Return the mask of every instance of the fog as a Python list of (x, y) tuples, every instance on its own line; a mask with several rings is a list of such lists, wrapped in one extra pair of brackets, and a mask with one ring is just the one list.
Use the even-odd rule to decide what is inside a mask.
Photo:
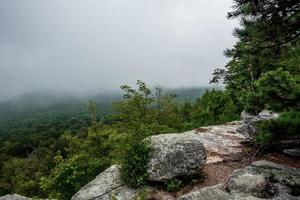
[(178, 87), (207, 86), (214, 68), (224, 66), (227, 60), (223, 55), (223, 50), (232, 46), (236, 40), (231, 33), (237, 22), (226, 19), (226, 15), (232, 5), (232, 0), (79, 0), (28, 0), (24, 1), (16, 0), (0, 0), (0, 100), (7, 99), (19, 95), (39, 91), (60, 91), (68, 93), (81, 94), (112, 90), (117, 90), (120, 84), (134, 84), (138, 78), (151, 85), (159, 84), (166, 87)]

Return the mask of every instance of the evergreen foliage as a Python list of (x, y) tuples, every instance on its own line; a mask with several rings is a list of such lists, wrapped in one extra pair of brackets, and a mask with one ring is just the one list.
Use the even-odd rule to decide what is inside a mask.
[(299, 42), (300, 2), (290, 0), (286, 1), (278, 0), (273, 1), (267, 0), (259, 0), (255, 1), (251, 0), (235, 0), (234, 10), (228, 13), (228, 18), (238, 18), (242, 27), (234, 29), (234, 35), (239, 39), (233, 48), (225, 50), (225, 55), (231, 59), (225, 67), (225, 69), (216, 69), (213, 76), (212, 82), (222, 82), (226, 84), (226, 90), (232, 94), (237, 105), (251, 112), (256, 113), (265, 108), (280, 111), (295, 109), (299, 109), (299, 71), (300, 67), (299, 56)]
[(299, 38), (300, 34), (300, 2), (291, 0), (284, 1), (280, 0), (235, 0), (233, 11), (228, 13), (228, 19), (238, 18), (241, 26), (235, 29), (233, 34), (239, 39), (232, 49), (227, 49), (224, 53), (230, 60), (225, 67), (225, 69), (216, 69), (213, 74), (214, 76), (211, 82), (216, 83), (221, 82), (226, 85), (225, 92), (230, 93), (234, 104), (240, 109), (244, 109), (254, 114), (260, 112), (263, 108), (280, 112), (294, 111), (282, 115), (279, 119), (265, 121), (260, 124), (260, 131), (256, 139), (257, 143), (267, 148), (273, 147), (277, 144), (279, 139), (288, 138), (299, 131), (297, 127), (299, 123), (299, 119), (297, 116), (300, 110), (300, 42)]
[(280, 149), (279, 143), (279, 140), (289, 140), (300, 139), (300, 113), (298, 112), (285, 112), (287, 113), (282, 113), (279, 118), (263, 121), (261, 121), (258, 126), (259, 130), (258, 136), (257, 134), (256, 138), (257, 142), (265, 148), (272, 149), (276, 149), (276, 148)]
[(196, 104), (195, 109), (192, 113), (194, 120), (198, 121), (199, 123), (204, 125), (219, 124), (226, 122), (235, 120), (239, 118), (239, 116), (240, 110), (235, 106), (229, 93), (219, 90), (213, 90), (211, 91), (206, 91), (206, 93), (200, 98), (196, 101), (195, 106)]

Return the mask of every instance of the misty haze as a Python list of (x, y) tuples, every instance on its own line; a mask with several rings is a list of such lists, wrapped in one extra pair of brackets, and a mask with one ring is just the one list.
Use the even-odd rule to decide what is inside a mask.
[(291, 200), (300, 199), (300, 5), (300, 1), (292, 0), (0, 0), (0, 200), (33, 200), (37, 199), (66, 200), (238, 200), (244, 199)]
[(186, 1), (176, 0), (148, 0), (144, 1), (136, 0), (104, 0), (100, 1), (94, 0), (87, 1), (71, 0), (38, 1), (34, 0), (23, 1), (11, 0), (5, 0), (0, 2), (0, 100), (27, 93), (38, 92), (47, 90), (79, 94), (88, 94), (111, 90), (118, 91), (120, 84), (133, 84), (138, 80), (142, 80), (151, 85), (161, 85), (165, 87), (174, 87), (207, 86), (214, 68), (223, 66), (227, 63), (222, 51), (232, 46), (235, 40), (231, 33), (233, 29), (238, 24), (236, 20), (226, 20), (226, 14), (231, 6), (231, 0), (220, 0), (208, 1), (190, 0)]

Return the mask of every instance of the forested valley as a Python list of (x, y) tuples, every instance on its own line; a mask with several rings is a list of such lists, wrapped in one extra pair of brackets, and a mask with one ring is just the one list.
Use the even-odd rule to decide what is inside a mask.
[[(91, 100), (66, 96), (38, 94), (26, 95), (1, 104), (0, 136), (1, 174), (0, 182), (1, 194), (16, 193), (34, 197), (46, 197), (50, 194), (52, 196), (67, 199), (83, 185), (113, 163), (120, 162), (130, 136), (137, 132), (143, 132), (143, 137), (153, 134), (184, 131), (204, 125), (224, 122), (237, 119), (239, 115), (234, 109), (233, 102), (228, 102), (229, 96), (225, 95), (221, 88), (215, 89), (211, 87), (174, 89), (150, 88), (142, 81), (138, 81), (135, 89), (127, 85), (121, 86), (123, 94), (119, 93), (102, 95), (95, 97)], [(221, 105), (215, 103), (222, 101)]]

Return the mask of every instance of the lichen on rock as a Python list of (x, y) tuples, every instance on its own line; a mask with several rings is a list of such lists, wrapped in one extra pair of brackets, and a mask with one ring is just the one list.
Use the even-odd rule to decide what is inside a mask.
[(202, 168), (206, 162), (207, 157), (206, 150), (200, 138), (194, 133), (181, 134), (164, 134), (153, 136), (149, 138), (151, 151), (150, 159), (148, 163), (147, 168), (148, 175), (147, 179), (151, 181), (164, 181), (169, 180), (176, 177), (183, 176), (188, 176), (193, 175), (199, 173)]
[(131, 200), (136, 194), (136, 190), (130, 188), (124, 184), (120, 177), (120, 166), (118, 165), (113, 165), (104, 171), (100, 174), (93, 180), (87, 184), (76, 193), (72, 198), (72, 200), (107, 200), (117, 198), (115, 199), (122, 200)]

